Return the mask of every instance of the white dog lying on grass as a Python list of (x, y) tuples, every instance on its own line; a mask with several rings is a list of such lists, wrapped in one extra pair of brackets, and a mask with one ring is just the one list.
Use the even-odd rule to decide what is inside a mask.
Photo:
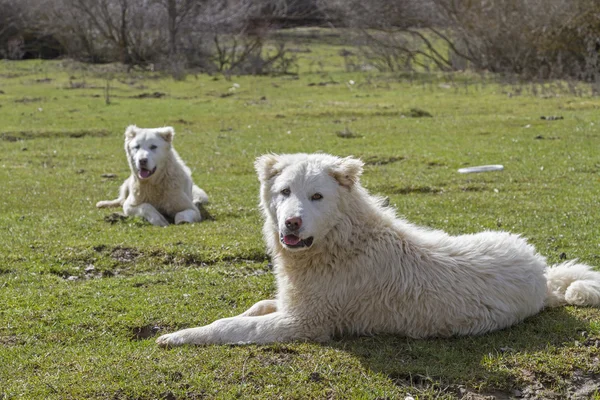
[(551, 266), (520, 236), (504, 232), (486, 232), (452, 237), (442, 231), (418, 227), (396, 217), (393, 209), (382, 206), (382, 199), (371, 196), (358, 182), (363, 164), (360, 160), (320, 154), (263, 155), (255, 163), (261, 185), (261, 206), (265, 220), (263, 232), (274, 264), (278, 290), (276, 300), (262, 300), (240, 316), (218, 320), (207, 326), (183, 330), (158, 337), (157, 342), (164, 347), (184, 344), (265, 343), (299, 340), (325, 341), (335, 335), (389, 333), (418, 338), (481, 334), (513, 325), (543, 309), (568, 304), (600, 307), (600, 273), (573, 261)]
[(190, 169), (183, 162), (172, 146), (172, 141), (175, 133), (173, 127), (166, 127), (151, 129), (143, 129), (131, 124), (125, 131), (125, 149), (132, 174), (125, 181), (120, 188), (118, 199), (107, 201), (101, 201), (96, 204), (97, 208), (123, 206), (124, 212), (127, 216), (138, 216), (144, 218), (154, 225), (165, 226), (169, 224), (168, 218), (177, 224), (199, 222), (202, 218), (198, 207), (209, 200), (207, 194), (192, 182)]

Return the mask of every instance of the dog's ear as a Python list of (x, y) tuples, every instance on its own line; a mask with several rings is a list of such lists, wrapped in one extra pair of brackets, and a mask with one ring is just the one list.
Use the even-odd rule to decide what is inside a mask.
[(276, 163), (279, 161), (279, 156), (275, 154), (268, 154), (258, 157), (255, 161), (254, 166), (258, 176), (259, 181), (263, 182), (267, 181), (279, 173), (279, 171), (274, 168)]
[(350, 188), (356, 183), (358, 182), (359, 178), (362, 173), (364, 164), (361, 160), (354, 158), (350, 157), (346, 157), (339, 160), (333, 167), (330, 172), (333, 177), (337, 180), (340, 185), (345, 187)]
[(170, 127), (164, 127), (160, 129), (158, 133), (167, 143), (172, 143), (175, 133), (174, 128)]
[(126, 141), (130, 141), (131, 140), (136, 136), (137, 132), (138, 129), (136, 125), (131, 125), (127, 127), (125, 132), (124, 135)]

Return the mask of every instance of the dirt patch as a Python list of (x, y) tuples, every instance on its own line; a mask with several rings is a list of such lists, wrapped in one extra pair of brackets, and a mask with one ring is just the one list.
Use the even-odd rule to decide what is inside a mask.
[(443, 192), (442, 188), (438, 188), (429, 186), (408, 186), (402, 187), (392, 186), (390, 187), (386, 187), (381, 190), (387, 193), (407, 195), (408, 194), (439, 194)]
[(118, 247), (113, 249), (111, 253), (111, 257), (118, 262), (127, 263), (135, 261), (140, 255), (139, 251), (135, 249), (131, 248), (126, 248)]
[(48, 272), (53, 275), (55, 275), (64, 279), (67, 279), (74, 280), (78, 278), (75, 274), (78, 272), (75, 268), (71, 268), (67, 266), (62, 266), (62, 264), (59, 268), (59, 266), (55, 266), (51, 267), (50, 268)]
[[(233, 263), (237, 264), (246, 262), (249, 263), (261, 263), (269, 260), (268, 256), (263, 252), (254, 252), (240, 256), (228, 256), (208, 259), (196, 254), (174, 254), (156, 250), (148, 254), (152, 257), (160, 259), (164, 265), (172, 264), (175, 265), (189, 267), (201, 267), (213, 265), (220, 263)], [(249, 273), (246, 276), (253, 274)]]
[(561, 137), (554, 136), (546, 137), (542, 135), (538, 135), (533, 138), (536, 140), (559, 140), (560, 138)]
[(483, 186), (479, 186), (469, 185), (470, 186), (465, 186), (461, 187), (461, 190), (464, 192), (480, 192), (488, 190), (487, 188)]
[(573, 399), (581, 400), (586, 399), (591, 399), (595, 394), (600, 392), (600, 376), (592, 374), (585, 374), (580, 371), (576, 371), (573, 377), (572, 381), (572, 385), (569, 389), (569, 393), (568, 398)]
[(0, 140), (10, 142), (15, 142), (24, 140), (25, 139), (21, 138), (8, 134), (7, 134), (4, 133), (0, 135)]
[(132, 96), (129, 97), (133, 98), (141, 99), (156, 98), (161, 98), (166, 96), (166, 94), (162, 92), (154, 92), (150, 93), (142, 93), (138, 95)]
[(336, 132), (336, 135), (341, 138), (348, 139), (363, 138), (363, 136), (354, 132), (352, 132), (349, 128), (345, 128), (344, 130)]
[(15, 73), (3, 73), (5, 74), (0, 74), (0, 78), (4, 78), (8, 79), (17, 78), (22, 76), (25, 74)]
[(88, 82), (82, 81), (76, 81), (73, 80), (69, 81), (69, 86), (64, 87), (64, 89), (70, 90), (81, 89), (104, 89), (104, 86), (90, 85), (86, 83)]
[(429, 118), (433, 117), (433, 115), (427, 111), (423, 110), (419, 108), (412, 108), (405, 114), (407, 117), (416, 118), (421, 118), (425, 117)]
[(292, 348), (288, 347), (284, 345), (273, 345), (266, 347), (262, 348), (262, 352), (267, 353), (289, 354), (298, 355), (299, 353), (298, 351)]
[(307, 86), (311, 87), (315, 86), (319, 86), (324, 87), (322, 86), (337, 85), (341, 83), (331, 80), (333, 81), (323, 81), (316, 83), (317, 82), (312, 82), (307, 85)]
[(13, 142), (25, 140), (29, 140), (43, 138), (73, 138), (75, 139), (87, 137), (105, 137), (111, 133), (107, 130), (99, 129), (97, 130), (62, 131), (40, 131), (42, 132), (29, 131), (4, 132), (0, 134), (0, 140), (4, 141)]
[(440, 162), (432, 161), (431, 162), (427, 162), (427, 166), (431, 168), (432, 167), (441, 167), (445, 166), (445, 164)]
[(389, 376), (396, 386), (409, 389), (410, 388), (416, 391), (428, 391), (432, 389), (436, 391), (439, 397), (445, 397), (449, 395), (461, 400), (505, 400), (514, 399), (522, 397), (521, 391), (515, 390), (511, 390), (507, 391), (499, 390), (479, 392), (469, 388), (461, 384), (444, 383), (437, 378), (418, 374), (393, 374)]
[(564, 118), (563, 116), (559, 116), (552, 115), (548, 116), (541, 116), (540, 119), (545, 120), (552, 121), (559, 120), (563, 120)]
[(265, 366), (282, 365), (288, 364), (294, 360), (299, 353), (295, 350), (284, 346), (272, 346), (261, 349), (261, 354), (256, 355), (259, 362)]
[(14, 100), (15, 103), (27, 103), (40, 102), (44, 100), (40, 97), (30, 98), (32, 97), (25, 97), (23, 98), (22, 98)]
[(22, 339), (17, 336), (13, 335), (8, 335), (4, 336), (0, 336), (0, 345), (2, 346), (6, 346), (6, 347), (22, 345), (26, 343), (25, 340)]
[[(147, 272), (147, 266), (151, 265), (159, 269), (163, 266), (188, 267), (203, 267), (222, 263), (226, 268), (224, 273), (242, 277), (268, 274), (271, 269), (263, 263), (268, 260), (267, 255), (262, 251), (248, 252), (235, 256), (219, 257), (180, 251), (167, 252), (159, 249), (144, 251), (139, 249), (118, 246), (114, 247), (99, 244), (91, 248), (87, 247), (79, 248), (66, 248), (64, 253), (57, 257), (54, 264), (47, 272), (63, 279), (72, 281), (105, 278), (121, 275), (131, 276), (138, 273), (138, 265), (142, 265), (142, 270)], [(232, 268), (227, 268), (229, 263)]]
[(308, 380), (310, 382), (317, 382), (317, 383), (325, 381), (324, 380), (324, 378), (320, 373), (316, 372), (312, 372), (308, 377), (307, 381)]
[(127, 220), (127, 216), (121, 213), (116, 212), (105, 216), (103, 221), (113, 224)]
[(365, 165), (374, 166), (378, 166), (385, 165), (402, 161), (406, 158), (405, 157), (397, 156), (385, 157), (375, 156), (371, 156), (363, 159)]
[(135, 327), (131, 328), (131, 332), (130, 339), (135, 341), (144, 340), (156, 336), (159, 331), (163, 330), (163, 328), (154, 324), (144, 325), (145, 326)]

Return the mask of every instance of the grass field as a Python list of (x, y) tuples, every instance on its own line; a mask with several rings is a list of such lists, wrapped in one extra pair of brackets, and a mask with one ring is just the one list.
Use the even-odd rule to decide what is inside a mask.
[[(324, 152), (361, 157), (367, 163), (362, 182), (371, 192), (387, 196), (400, 214), (413, 222), (459, 234), (497, 228), (523, 234), (552, 262), (574, 258), (600, 266), (599, 192), (600, 184), (600, 99), (585, 95), (575, 96), (560, 85), (508, 87), (472, 75), (398, 75), (345, 71), (340, 45), (298, 42), (299, 76), (251, 77), (188, 76), (183, 82), (152, 72), (124, 72), (114, 66), (90, 67), (66, 61), (0, 62), (0, 399), (160, 399), (247, 398), (401, 399), (410, 394), (417, 399), (552, 398), (600, 398), (600, 310), (568, 307), (545, 311), (515, 327), (485, 336), (439, 340), (418, 340), (389, 336), (339, 338), (326, 344), (296, 343), (271, 345), (185, 347), (168, 350), (158, 348), (153, 341), (160, 334), (238, 314), (254, 302), (274, 295), (274, 281), (261, 236), (261, 220), (258, 210), (258, 184), (252, 165), (255, 157), (266, 152)], [(138, 219), (111, 219), (111, 211), (95, 209), (96, 201), (116, 197), (119, 185), (129, 174), (123, 150), (123, 130), (130, 124), (146, 127), (173, 125), (176, 131), (174, 146), (193, 171), (194, 181), (207, 191), (212, 201), (207, 208), (214, 219), (197, 224), (158, 228)], [(503, 172), (461, 175), (457, 168), (485, 164), (504, 164)], [(428, 112), (433, 117), (419, 117), (414, 108)]]

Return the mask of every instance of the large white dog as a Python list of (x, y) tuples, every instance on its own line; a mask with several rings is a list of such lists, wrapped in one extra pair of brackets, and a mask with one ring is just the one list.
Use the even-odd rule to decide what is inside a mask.
[(123, 206), (125, 215), (143, 217), (154, 225), (165, 226), (169, 224), (167, 217), (177, 224), (198, 222), (202, 220), (198, 206), (209, 201), (206, 193), (192, 182), (190, 169), (186, 166), (172, 146), (173, 137), (175, 133), (173, 127), (166, 127), (150, 129), (143, 129), (131, 124), (125, 131), (125, 149), (132, 174), (127, 178), (120, 188), (119, 196), (116, 200), (101, 201), (96, 204), (97, 208)]
[(263, 232), (274, 263), (278, 289), (276, 300), (262, 300), (240, 316), (218, 320), (209, 325), (164, 335), (156, 340), (161, 345), (236, 343), (265, 343), (296, 340), (324, 341), (338, 334), (355, 334), (392, 333), (417, 338), (480, 334), (511, 326), (547, 307), (569, 304), (600, 306), (600, 272), (593, 271), (589, 266), (572, 262), (551, 266), (520, 236), (504, 232), (486, 232), (453, 237), (441, 231), (418, 227), (396, 217), (393, 209), (382, 206), (382, 199), (370, 195), (358, 182), (363, 164), (360, 160), (320, 154), (263, 155), (255, 163), (261, 185), (261, 206), (265, 220)]

